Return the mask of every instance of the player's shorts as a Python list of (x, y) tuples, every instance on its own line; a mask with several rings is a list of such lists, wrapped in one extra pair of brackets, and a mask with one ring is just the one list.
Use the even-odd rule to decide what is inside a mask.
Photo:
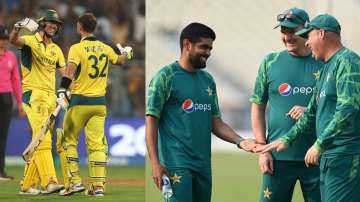
[(170, 175), (170, 179), (173, 191), (173, 196), (167, 201), (172, 202), (211, 202), (211, 194), (212, 184), (211, 175), (211, 171), (207, 172), (197, 172), (191, 169), (187, 169), (167, 169)]
[(360, 154), (355, 155), (346, 155), (328, 158), (322, 157), (320, 161), (320, 186), (321, 192), (322, 202), (360, 202)]
[(319, 186), (320, 182), (319, 177), (320, 177), (319, 170), (319, 166), (314, 166), (306, 167), (305, 163), (301, 161), (288, 161), (274, 160), (273, 163), (274, 168), (273, 175), (263, 174), (263, 183), (260, 192), (260, 202), (291, 202), (294, 188), (297, 181), (299, 179), (302, 192), (304, 197), (304, 201), (309, 202), (320, 202), (320, 190)]

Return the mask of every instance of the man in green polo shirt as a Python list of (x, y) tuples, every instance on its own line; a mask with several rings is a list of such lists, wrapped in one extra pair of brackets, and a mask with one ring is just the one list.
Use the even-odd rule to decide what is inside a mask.
[(234, 130), (222, 121), (218, 103), (216, 85), (211, 75), (203, 69), (211, 52), (215, 38), (215, 32), (206, 25), (198, 23), (191, 23), (182, 30), (180, 37), (181, 54), (180, 59), (162, 68), (152, 79), (149, 87), (146, 114), (146, 143), (151, 163), (153, 179), (157, 187), (161, 189), (161, 176), (169, 175), (174, 195), (167, 201), (178, 202), (211, 202), (211, 132), (223, 140), (230, 142), (247, 151), (252, 150), (256, 145), (254, 140), (246, 140), (237, 135)]
[[(272, 53), (268, 54), (260, 65), (253, 93), (250, 99), (252, 106), (251, 114), (253, 131), (257, 141), (263, 144), (274, 141), (290, 129), (302, 115), (314, 91), (315, 83), (318, 78), (322, 63), (315, 61), (311, 56), (311, 50), (305, 46), (306, 40), (294, 34), (301, 29), (309, 20), (309, 16), (304, 10), (294, 7), (278, 15), (277, 19), (279, 23), (275, 28), (280, 27), (280, 35), (286, 49), (280, 52)], [(316, 139), (314, 132), (304, 137), (302, 142), (293, 146), (290, 151), (277, 153), (276, 152), (270, 153), (270, 152), (259, 154), (259, 160), (258, 164), (263, 175), (263, 181), (260, 193), (260, 201), (287, 202), (291, 201), (295, 183), (299, 180), (305, 201), (320, 201), (319, 178), (319, 167), (315, 166), (307, 168), (304, 162), (304, 157), (307, 150)], [(268, 118), (267, 137), (266, 134), (266, 125), (265, 116), (266, 106), (268, 106)]]
[(320, 180), (321, 198), (323, 202), (360, 202), (360, 196), (359, 192), (360, 188), (360, 99), (360, 58), (356, 53), (342, 46), (340, 34), (341, 28), (339, 23), (334, 17), (327, 14), (323, 14), (316, 17), (301, 30), (295, 34), (303, 37), (308, 38), (306, 45), (311, 48), (313, 55), (316, 60), (324, 61), (325, 65), (321, 72), (320, 78), (316, 85), (317, 91), (312, 98), (305, 114), (284, 136), (268, 145), (258, 148), (258, 150), (264, 152), (272, 150), (280, 151), (291, 147), (298, 142), (303, 142), (299, 139), (304, 135), (303, 131), (306, 131), (315, 126), (317, 138), (306, 154), (304, 162), (308, 165), (319, 164), (320, 155)]

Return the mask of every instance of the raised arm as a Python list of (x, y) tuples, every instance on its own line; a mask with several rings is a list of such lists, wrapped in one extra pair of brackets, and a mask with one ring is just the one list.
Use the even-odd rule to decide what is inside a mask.
[(10, 34), (9, 39), (10, 43), (17, 47), (18, 48), (22, 48), (25, 44), (25, 40), (19, 36), (19, 33), (20, 29), (14, 27)]

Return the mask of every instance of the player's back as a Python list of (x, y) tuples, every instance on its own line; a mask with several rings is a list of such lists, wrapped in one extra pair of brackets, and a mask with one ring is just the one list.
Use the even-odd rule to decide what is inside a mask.
[(106, 92), (106, 87), (108, 72), (108, 68), (109, 62), (116, 63), (118, 56), (111, 47), (98, 40), (93, 36), (89, 36), (82, 39), (79, 43), (75, 44), (71, 47), (69, 51), (68, 62), (71, 62), (77, 65), (77, 68), (71, 92), (74, 94), (86, 96), (104, 96)]

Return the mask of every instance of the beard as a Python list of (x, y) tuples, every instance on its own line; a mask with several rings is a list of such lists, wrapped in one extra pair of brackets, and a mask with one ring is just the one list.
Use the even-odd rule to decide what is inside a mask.
[(55, 34), (51, 34), (44, 30), (44, 35), (45, 33), (46, 37), (52, 39), (53, 38)]
[(204, 62), (201, 58), (201, 57), (205, 57), (207, 60), (208, 56), (206, 55), (190, 55), (189, 60), (190, 60), (190, 64), (194, 67), (192, 68), (198, 69), (202, 69), (206, 67), (206, 59)]

